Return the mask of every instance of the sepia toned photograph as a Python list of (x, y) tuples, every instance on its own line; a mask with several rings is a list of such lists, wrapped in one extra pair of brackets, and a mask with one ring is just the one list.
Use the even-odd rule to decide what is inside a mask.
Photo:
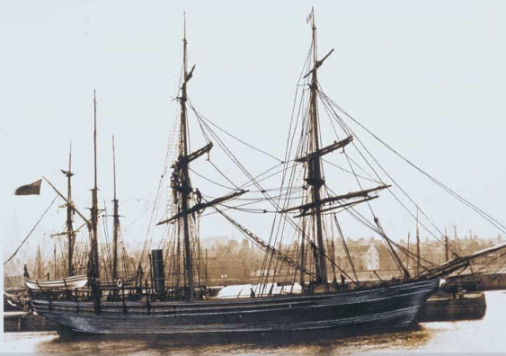
[(506, 165), (502, 154), (506, 149), (506, 66), (506, 3), (499, 1), (299, 1), (259, 2), (72, 0), (5, 0), (0, 3), (1, 197), (0, 229), (3, 254), (3, 328), (0, 355), (247, 355), (506, 354), (506, 189)]

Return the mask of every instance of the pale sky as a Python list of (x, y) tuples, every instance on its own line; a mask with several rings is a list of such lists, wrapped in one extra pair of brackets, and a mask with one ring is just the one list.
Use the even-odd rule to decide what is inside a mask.
[[(55, 196), (48, 184), (43, 185), (41, 196), (18, 197), (12, 193), (18, 186), (33, 182), (43, 174), (64, 191), (67, 183), (59, 170), (67, 167), (69, 141), (73, 145), (74, 195), (77, 206), (88, 214), (92, 183), (92, 158), (93, 90), (97, 89), (99, 130), (99, 200), (112, 210), (112, 168), (111, 135), (116, 139), (118, 191), (125, 240), (140, 242), (145, 237), (150, 211), (145, 212), (154, 197), (162, 170), (169, 134), (177, 115), (177, 94), (182, 57), (183, 11), (187, 17), (189, 63), (197, 65), (188, 93), (199, 112), (240, 138), (276, 156), (283, 157), (296, 84), (312, 37), (305, 19), (314, 4), (318, 31), (320, 57), (334, 47), (335, 51), (320, 70), (319, 80), (327, 95), (405, 156), (505, 224), (506, 168), (502, 155), (505, 150), (506, 108), (503, 104), (506, 93), (506, 42), (505, 3), (500, 1), (351, 1), (218, 2), (118, 1), (4, 1), (0, 2), (0, 93), (1, 101), (0, 152), (2, 171), (0, 178), (1, 215), (0, 219), (4, 256), (11, 254)], [(485, 237), (496, 236), (499, 232), (378, 146), (366, 133), (356, 130), (396, 179), (408, 190), (441, 230), (457, 224), (460, 237), (470, 232)], [(395, 241), (414, 231), (414, 224), (389, 198), (375, 203), (387, 232)], [(40, 224), (25, 249), (33, 251), (46, 234), (60, 231), (65, 219), (64, 209), (54, 209)], [(276, 164), (275, 160), (251, 152), (232, 141), (227, 141), (247, 168), (256, 174)], [(201, 227), (203, 236), (240, 234), (215, 216)], [(244, 225), (261, 235), (269, 231), (271, 217), (245, 217)], [(340, 189), (340, 175), (332, 175), (333, 190), (344, 193), (355, 189), (347, 186)], [(356, 237), (372, 235), (344, 225), (345, 234)], [(216, 197), (210, 186), (195, 179), (193, 185)], [(229, 175), (240, 185), (246, 178), (231, 170)], [(203, 174), (209, 166), (201, 161), (196, 167)], [(331, 161), (346, 166), (337, 154)], [(336, 137), (324, 137), (330, 144)]]

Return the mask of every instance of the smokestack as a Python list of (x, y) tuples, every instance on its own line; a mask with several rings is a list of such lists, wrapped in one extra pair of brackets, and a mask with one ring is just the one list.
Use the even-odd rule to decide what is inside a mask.
[(152, 250), (152, 264), (153, 276), (155, 292), (158, 293), (165, 293), (165, 280), (164, 269), (163, 254), (163, 250), (159, 249), (155, 249), (157, 250)]

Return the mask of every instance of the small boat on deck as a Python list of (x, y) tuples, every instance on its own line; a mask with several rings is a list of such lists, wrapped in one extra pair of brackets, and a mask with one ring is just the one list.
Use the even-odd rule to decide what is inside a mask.
[(39, 291), (48, 290), (73, 290), (82, 288), (86, 287), (88, 283), (88, 279), (87, 275), (78, 275), (76, 276), (72, 276), (65, 278), (54, 280), (46, 280), (32, 279), (26, 278), (25, 281), (26, 286), (31, 290), (41, 290)]

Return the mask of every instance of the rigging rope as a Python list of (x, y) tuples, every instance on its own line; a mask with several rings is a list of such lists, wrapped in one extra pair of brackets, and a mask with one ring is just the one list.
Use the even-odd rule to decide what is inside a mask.
[(11, 261), (23, 245), (31, 235), (40, 222), (46, 214), (50, 209), (58, 197), (58, 193), (44, 212), (37, 222), (30, 231), (29, 233), (21, 243), (19, 246), (11, 256), (4, 263), (4, 265)]
[(417, 166), (412, 162), (406, 158), (397, 151), (396, 150), (359, 122), (350, 115), (331, 99), (327, 97), (335, 106), (349, 118), (363, 129), (389, 150), (407, 163), (415, 169), (424, 175), (441, 188), (458, 200), (476, 212), (485, 219), (497, 228), (504, 233), (506, 233), (506, 227), (490, 215), (479, 208), (447, 186), (438, 180), (428, 173)]
[[(356, 176), (360, 178), (377, 184), (381, 184), (381, 182), (373, 179), (372, 178), (368, 178), (352, 172), (345, 169), (325, 159), (322, 159), (324, 162), (342, 171)], [(350, 156), (350, 160), (352, 161), (351, 158)]]
[[(347, 126), (339, 115), (332, 109), (334, 116), (340, 123), (344, 130), (345, 130), (354, 136), (367, 153), (392, 182), (414, 205), (418, 206), (418, 205), (385, 169), (372, 154), (352, 129)], [(380, 180), (382, 181), (379, 175), (358, 148), (356, 144), (353, 141), (352, 144), (362, 157), (367, 164)], [(415, 216), (395, 194), (392, 190), (388, 191), (408, 213), (416, 220)], [(437, 231), (441, 237), (445, 236), (441, 230), (437, 227), (422, 209), (419, 210), (422, 214)], [(334, 105), (348, 116), (339, 106), (321, 91), (319, 92), (329, 105)], [(420, 224), (424, 229), (441, 243), (444, 244), (440, 237), (437, 236), (428, 228), (424, 224), (420, 223)], [(452, 252), (457, 253), (455, 246), (450, 245)]]
[[(205, 120), (218, 129), (239, 142), (253, 149), (282, 163), (284, 163), (283, 161), (273, 155), (258, 148), (240, 139), (226, 131), (207, 118), (201, 115), (199, 116), (204, 120)], [(191, 106), (190, 106), (194, 111), (195, 113), (195, 109)]]

